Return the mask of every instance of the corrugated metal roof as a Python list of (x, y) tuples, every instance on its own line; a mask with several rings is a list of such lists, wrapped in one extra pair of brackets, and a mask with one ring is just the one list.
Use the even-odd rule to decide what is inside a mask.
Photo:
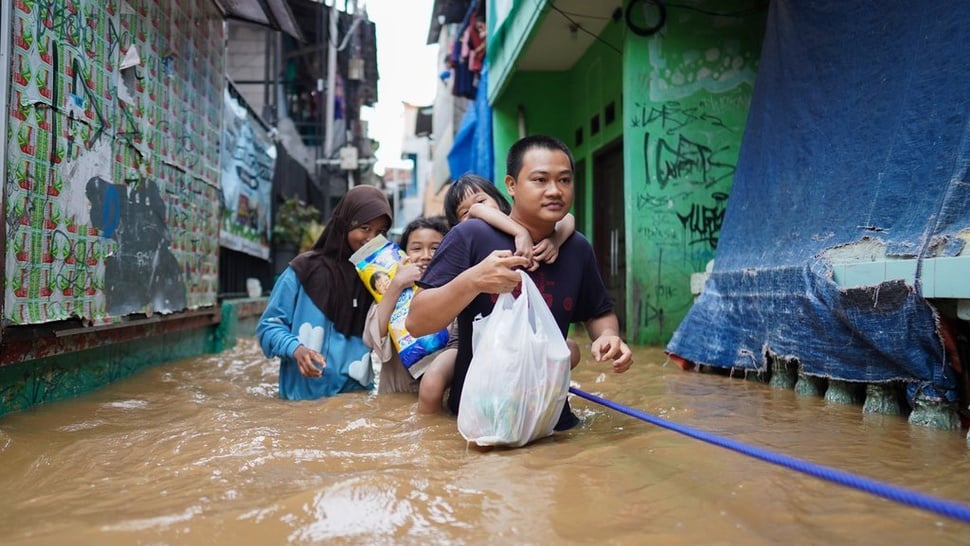
[(213, 0), (214, 4), (218, 7), (225, 17), (245, 21), (259, 25), (269, 27), (286, 33), (300, 41), (306, 41), (289, 7), (287, 0)]

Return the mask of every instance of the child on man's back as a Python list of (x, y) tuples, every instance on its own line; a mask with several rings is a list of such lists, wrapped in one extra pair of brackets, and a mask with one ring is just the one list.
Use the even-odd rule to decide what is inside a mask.
[(563, 219), (557, 223), (555, 231), (550, 237), (537, 242), (533, 241), (527, 229), (508, 216), (511, 210), (511, 206), (495, 185), (484, 178), (476, 175), (466, 174), (455, 181), (450, 187), (444, 198), (445, 214), (451, 228), (470, 217), (481, 219), (496, 228), (514, 237), (516, 250), (515, 254), (529, 258), (532, 262), (531, 270), (537, 268), (539, 262), (554, 263), (558, 255), (558, 250), (562, 243), (572, 235), (575, 230), (575, 220), (572, 214), (567, 213)]

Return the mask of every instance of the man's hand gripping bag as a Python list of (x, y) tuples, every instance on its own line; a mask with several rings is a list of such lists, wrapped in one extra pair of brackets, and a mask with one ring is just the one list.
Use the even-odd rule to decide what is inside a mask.
[(466, 440), (481, 446), (501, 446), (518, 447), (552, 434), (566, 400), (570, 379), (570, 352), (553, 316), (536, 286), (525, 272), (519, 271), (522, 278), (521, 295), (517, 298), (509, 293), (499, 295), (491, 315), (474, 323), (473, 340), (474, 355), (469, 367), (461, 396), (457, 421), (459, 431)]

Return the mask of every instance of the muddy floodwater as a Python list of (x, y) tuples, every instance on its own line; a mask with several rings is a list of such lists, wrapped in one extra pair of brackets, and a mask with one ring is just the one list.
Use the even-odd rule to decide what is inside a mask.
[[(319, 401), (290, 402), (277, 399), (277, 364), (262, 357), (254, 340), (245, 338), (231, 351), (157, 366), (96, 392), (0, 419), (0, 542), (8, 546), (34, 544), (160, 545), (383, 544), (661, 544), (665, 545), (752, 544), (970, 544), (970, 524), (899, 504), (711, 445), (572, 396), (571, 403), (583, 422), (578, 428), (521, 449), (484, 451), (467, 448), (452, 416), (417, 417), (414, 395), (347, 394)], [(635, 348), (636, 365), (625, 375), (610, 374), (587, 357), (572, 376), (579, 388), (655, 416), (769, 450), (954, 501), (970, 503), (970, 454), (964, 433), (909, 426), (905, 418), (863, 414), (860, 406), (840, 405), (751, 381), (679, 370), (656, 348)]]

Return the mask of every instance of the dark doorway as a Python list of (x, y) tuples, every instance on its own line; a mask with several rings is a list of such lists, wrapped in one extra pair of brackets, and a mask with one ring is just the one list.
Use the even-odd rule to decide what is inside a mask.
[(626, 332), (626, 292), (625, 277), (626, 269), (625, 236), (623, 146), (621, 138), (594, 154), (592, 190), (593, 242), (601, 275), (608, 291), (615, 302), (615, 310), (619, 319), (621, 334)]
[(577, 160), (575, 164), (575, 170), (573, 174), (574, 199), (573, 204), (573, 212), (575, 216), (576, 225), (576, 229), (587, 235), (588, 228), (585, 227), (589, 225), (587, 222), (588, 217), (587, 212), (587, 202), (589, 190), (586, 186), (586, 164), (585, 160)]

